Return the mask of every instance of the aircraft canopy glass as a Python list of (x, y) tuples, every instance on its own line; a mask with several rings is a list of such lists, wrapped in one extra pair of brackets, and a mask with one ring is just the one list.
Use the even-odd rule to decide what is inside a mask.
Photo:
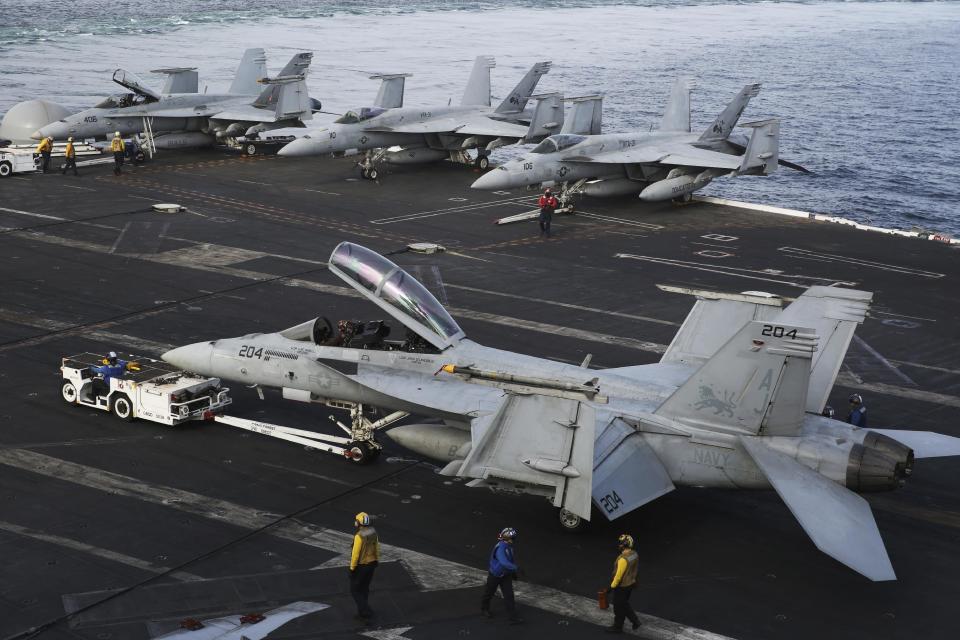
[(432, 294), (419, 282), (385, 257), (361, 246), (344, 241), (334, 250), (329, 263), (350, 280), (390, 306), (402, 316), (414, 321), (434, 333), (444, 341), (462, 334), (462, 330)]
[(543, 154), (548, 153), (552, 153), (563, 150), (579, 143), (587, 138), (584, 136), (573, 134), (560, 134), (548, 137), (544, 140), (533, 149), (530, 153), (538, 153)]
[(146, 101), (144, 97), (133, 93), (128, 93), (124, 94), (119, 94), (108, 97), (96, 104), (93, 108), (104, 108), (106, 109), (127, 107), (141, 104)]
[(357, 111), (348, 111), (334, 122), (341, 124), (352, 124), (364, 121), (379, 115), (385, 111), (385, 109), (377, 107), (365, 107)]

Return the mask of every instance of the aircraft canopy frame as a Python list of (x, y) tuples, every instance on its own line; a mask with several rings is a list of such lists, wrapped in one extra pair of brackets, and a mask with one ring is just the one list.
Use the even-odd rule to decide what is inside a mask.
[(376, 304), (402, 324), (442, 351), (458, 342), (466, 336), (463, 331), (438, 300), (417, 280), (390, 260), (367, 248), (350, 242), (342, 242), (332, 251), (328, 266), (331, 271)]

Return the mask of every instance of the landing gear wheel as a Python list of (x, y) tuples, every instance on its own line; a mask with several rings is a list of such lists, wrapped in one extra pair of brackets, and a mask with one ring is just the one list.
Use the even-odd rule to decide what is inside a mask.
[(488, 169), (489, 165), (489, 159), (486, 155), (481, 155), (476, 159), (474, 164), (478, 169), (483, 170)]
[(572, 533), (583, 533), (588, 527), (590, 522), (563, 508), (557, 509), (558, 520), (562, 529), (567, 532)]
[(12, 173), (12, 164), (9, 162), (3, 161), (5, 162), (0, 162), (0, 177), (9, 177)]
[(255, 144), (252, 143), (245, 145), (244, 150), (247, 155), (252, 156), (257, 156), (258, 150)]
[(64, 381), (60, 390), (62, 399), (67, 403), (74, 405), (78, 403), (78, 392), (74, 384), (69, 381)]
[(360, 166), (360, 174), (363, 179), (369, 179), (369, 170), (365, 167)]
[(347, 445), (346, 454), (349, 461), (355, 464), (362, 465), (371, 464), (379, 455), (379, 449), (367, 442), (359, 442), (355, 441)]
[(571, 215), (575, 213), (576, 207), (575, 209), (575, 204), (571, 202), (570, 204), (566, 205), (567, 209), (567, 213)]
[(129, 422), (133, 420), (133, 414), (131, 400), (125, 395), (121, 394), (114, 397), (112, 403), (111, 410), (115, 416), (126, 422)]
[(378, 173), (376, 169), (372, 168), (368, 170), (367, 175), (368, 179), (375, 181), (376, 181), (378, 177)]

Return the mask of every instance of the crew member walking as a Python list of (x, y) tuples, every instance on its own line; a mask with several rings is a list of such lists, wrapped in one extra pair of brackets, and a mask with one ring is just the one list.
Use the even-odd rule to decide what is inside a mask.
[(850, 411), (847, 417), (847, 422), (856, 427), (863, 428), (867, 428), (867, 423), (866, 408), (860, 394), (853, 394), (849, 397)]
[(553, 195), (549, 187), (539, 199), (538, 204), (540, 208), (539, 222), (540, 230), (540, 235), (550, 237), (551, 233), (550, 228), (553, 214), (558, 206), (558, 200)]
[(629, 601), (630, 596), (636, 584), (639, 564), (638, 556), (634, 548), (634, 542), (632, 536), (623, 533), (618, 539), (619, 553), (615, 562), (614, 574), (608, 592), (613, 594), (614, 618), (614, 624), (605, 630), (610, 633), (622, 633), (625, 618), (631, 621), (633, 629), (636, 630), (641, 624)]
[(513, 587), (513, 581), (519, 569), (514, 557), (514, 549), (513, 544), (517, 535), (517, 530), (507, 527), (500, 532), (497, 543), (490, 554), (487, 580), (481, 603), (481, 614), (489, 618), (494, 616), (490, 608), (491, 600), (499, 586), (509, 617), (509, 624), (519, 624), (524, 621), (517, 615)]
[(371, 525), (371, 518), (366, 512), (361, 512), (356, 515), (354, 525), (356, 530), (353, 542), (350, 565), (350, 591), (357, 607), (355, 618), (366, 620), (374, 615), (368, 603), (370, 585), (379, 560), (379, 544), (377, 532)]
[(65, 163), (61, 173), (65, 175), (68, 169), (72, 169), (75, 176), (79, 175), (78, 174), (76, 163), (76, 154), (73, 142), (73, 137), (69, 137), (67, 143), (65, 150)]
[(53, 138), (48, 136), (42, 139), (36, 148), (36, 153), (42, 157), (42, 163), (41, 167), (42, 173), (46, 173), (49, 167), (52, 149)]
[(125, 144), (120, 136), (120, 132), (118, 130), (111, 142), (111, 151), (113, 152), (115, 164), (114, 174), (119, 176), (122, 173), (121, 168), (124, 161), (125, 149)]

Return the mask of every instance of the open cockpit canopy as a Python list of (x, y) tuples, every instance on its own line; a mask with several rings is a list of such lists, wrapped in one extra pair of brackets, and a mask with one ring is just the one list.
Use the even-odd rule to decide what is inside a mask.
[(549, 137), (545, 139), (534, 148), (530, 153), (544, 154), (553, 153), (564, 150), (585, 140), (585, 136), (573, 134), (557, 134)]
[(342, 242), (334, 249), (329, 262), (329, 269), (367, 297), (405, 326), (441, 350), (454, 344), (464, 337), (464, 332), (434, 296), (419, 282), (390, 260), (364, 247), (348, 242)]
[(357, 111), (352, 110), (347, 112), (334, 121), (339, 124), (355, 124), (372, 118), (382, 113), (387, 110), (379, 107), (365, 107)]

